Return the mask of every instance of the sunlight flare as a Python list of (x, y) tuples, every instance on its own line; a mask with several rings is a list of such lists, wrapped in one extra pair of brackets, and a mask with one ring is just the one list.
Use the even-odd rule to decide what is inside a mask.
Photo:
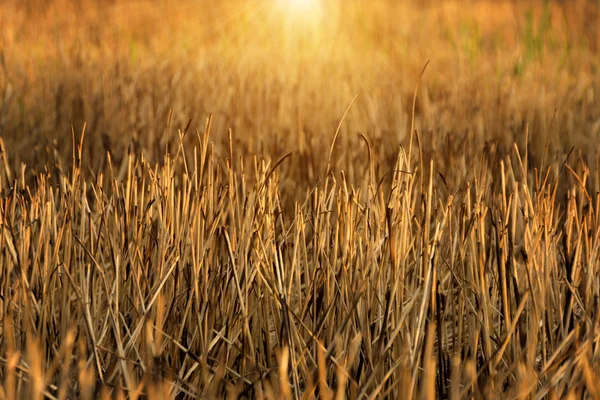
[(279, 0), (280, 5), (285, 11), (298, 18), (309, 18), (314, 16), (320, 13), (321, 9), (321, 2), (318, 0)]

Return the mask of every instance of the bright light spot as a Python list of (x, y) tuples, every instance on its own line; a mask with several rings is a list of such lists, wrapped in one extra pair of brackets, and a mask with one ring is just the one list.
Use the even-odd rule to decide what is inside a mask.
[(288, 13), (301, 18), (313, 17), (319, 14), (321, 10), (321, 0), (279, 0), (278, 2), (281, 8), (282, 8)]

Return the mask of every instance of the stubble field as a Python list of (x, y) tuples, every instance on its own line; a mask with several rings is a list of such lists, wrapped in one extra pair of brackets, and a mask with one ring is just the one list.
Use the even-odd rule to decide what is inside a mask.
[(600, 5), (597, 0), (551, 1), (454, 1), (330, 0), (306, 5), (286, 0), (109, 0), (4, 0), (0, 6), (0, 392), (4, 398), (453, 398), (600, 398), (600, 45)]

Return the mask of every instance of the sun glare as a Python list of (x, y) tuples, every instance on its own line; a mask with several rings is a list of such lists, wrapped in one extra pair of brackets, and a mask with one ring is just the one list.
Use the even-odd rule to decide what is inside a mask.
[(279, 0), (280, 5), (288, 12), (298, 17), (304, 17), (313, 16), (319, 13), (320, 9), (320, 0)]

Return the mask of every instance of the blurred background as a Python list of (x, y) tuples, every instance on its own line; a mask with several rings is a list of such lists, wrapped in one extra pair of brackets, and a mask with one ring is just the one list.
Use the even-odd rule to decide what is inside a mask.
[(524, 147), (527, 128), (532, 165), (541, 165), (572, 150), (591, 165), (596, 165), (600, 130), (600, 56), (599, 2), (595, 0), (552, 1), (232, 0), (109, 0), (4, 0), (0, 6), (0, 133), (14, 169), (24, 163), (34, 172), (40, 172), (46, 164), (71, 157), (73, 131), (78, 138), (86, 123), (84, 156), (90, 173), (104, 168), (107, 151), (117, 163), (131, 150), (156, 163), (178, 140), (177, 132), (189, 126), (184, 143), (195, 143), (194, 130), (204, 131), (207, 118), (212, 115), (211, 135), (217, 153), (227, 159), (230, 128), (234, 158), (256, 156), (275, 159), (294, 150), (294, 156), (280, 168), (292, 179), (281, 183), (289, 189), (313, 184), (326, 172), (326, 160), (336, 129), (353, 98), (358, 96), (344, 121), (333, 154), (334, 170), (343, 170), (350, 181), (359, 181), (367, 168), (368, 154), (361, 134), (369, 141), (382, 176), (393, 164), (400, 148), (409, 146), (414, 92), (425, 64), (429, 61), (420, 84), (413, 118), (423, 158), (433, 158), (450, 185), (468, 177), (472, 160), (479, 156), (487, 143), (494, 143), (497, 151), (511, 151), (513, 142)]

